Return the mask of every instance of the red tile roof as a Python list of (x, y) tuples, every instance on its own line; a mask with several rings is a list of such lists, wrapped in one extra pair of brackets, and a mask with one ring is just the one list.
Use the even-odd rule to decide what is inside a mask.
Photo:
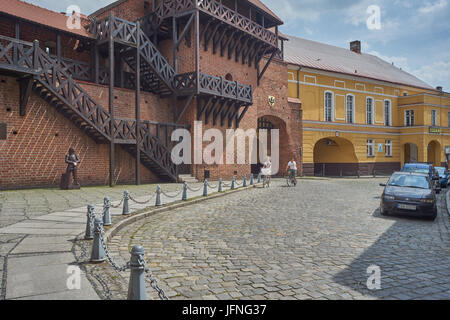
[(19, 0), (0, 0), (0, 13), (2, 13), (40, 24), (45, 26), (81, 36), (90, 38), (94, 37), (84, 28), (78, 29), (71, 29), (67, 27), (67, 21), (68, 17), (66, 15), (59, 13)]

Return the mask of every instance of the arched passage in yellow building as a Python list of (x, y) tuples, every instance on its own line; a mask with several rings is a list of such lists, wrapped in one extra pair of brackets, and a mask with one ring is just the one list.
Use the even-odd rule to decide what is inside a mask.
[(343, 138), (334, 137), (330, 137), (319, 140), (315, 145), (314, 150), (314, 174), (320, 176), (341, 176), (358, 175), (358, 161), (356, 155), (354, 146), (351, 141)]
[(416, 144), (412, 143), (406, 143), (403, 148), (404, 148), (404, 162), (407, 163), (417, 163), (418, 161), (418, 147)]
[(427, 150), (427, 162), (434, 165), (435, 166), (441, 166), (441, 146), (439, 142), (434, 140), (429, 143)]

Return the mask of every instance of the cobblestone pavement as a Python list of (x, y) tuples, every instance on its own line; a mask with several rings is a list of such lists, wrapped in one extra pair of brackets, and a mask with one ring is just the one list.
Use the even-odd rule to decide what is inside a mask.
[[(45, 278), (42, 272), (46, 272), (47, 276), (55, 278), (56, 273), (61, 278), (66, 279), (65, 269), (67, 263), (73, 261), (72, 251), (74, 235), (79, 234), (84, 228), (86, 217), (86, 204), (96, 204), (98, 210), (105, 196), (110, 196), (112, 203), (119, 202), (123, 195), (123, 190), (129, 190), (132, 196), (137, 199), (154, 197), (156, 185), (128, 186), (121, 185), (113, 188), (103, 187), (87, 187), (80, 190), (64, 191), (56, 189), (35, 189), (0, 192), (0, 300), (11, 298), (31, 298), (52, 299), (56, 297), (72, 299), (73, 295), (65, 294), (65, 281), (48, 281), (39, 284), (39, 278), (32, 276), (39, 271), (41, 280)], [(165, 192), (179, 191), (183, 187), (179, 184), (165, 184), (161, 186)], [(120, 220), (121, 209), (111, 209), (113, 221)], [(93, 297), (92, 292), (87, 290), (88, 295), (82, 296), (86, 299)], [(145, 207), (131, 203), (130, 208)], [(23, 262), (28, 264), (18, 268)], [(197, 188), (202, 185), (191, 185)]]
[[(91, 203), (95, 203), (102, 202), (105, 196), (109, 196), (112, 201), (121, 199), (124, 190), (128, 190), (134, 196), (138, 197), (154, 193), (157, 187), (156, 183), (151, 185), (143, 185), (139, 186), (131, 185), (121, 185), (111, 188), (102, 186), (96, 187), (86, 187), (79, 190), (70, 190), (68, 191), (56, 189), (37, 189), (4, 191), (0, 191), (0, 227), (7, 226), (25, 220), (53, 212), (64, 211), (70, 209), (79, 207)], [(181, 189), (179, 184), (161, 184), (163, 189), (169, 191)]]
[[(424, 299), (450, 299), (450, 224), (443, 197), (439, 197), (439, 215), (435, 221), (380, 216), (378, 207), (382, 190), (377, 184), (387, 179), (331, 180), (302, 180), (296, 188), (286, 188), (282, 180), (275, 181), (270, 189), (257, 188), (153, 216), (128, 226), (113, 238), (109, 246), (114, 258), (120, 265), (129, 260), (131, 247), (137, 243), (144, 246), (149, 267), (171, 299)], [(106, 298), (119, 299), (125, 298), (129, 273), (117, 273), (105, 264), (90, 267), (88, 272), (100, 279), (100, 291), (107, 291)], [(368, 279), (367, 268), (372, 265), (381, 267), (381, 290), (368, 290), (366, 284)], [(157, 295), (148, 288), (149, 296), (156, 299)]]

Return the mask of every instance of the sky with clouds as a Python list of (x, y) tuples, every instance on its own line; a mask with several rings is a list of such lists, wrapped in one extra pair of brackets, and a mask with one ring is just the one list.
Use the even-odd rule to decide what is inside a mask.
[[(281, 28), (281, 32), (308, 39), (347, 48), (351, 40), (361, 40), (363, 52), (373, 54), (413, 74), (433, 86), (443, 86), (445, 91), (450, 92), (450, 0), (273, 0), (262, 0), (265, 4), (275, 12), (286, 24)], [(89, 14), (102, 7), (115, 1), (109, 0), (25, 0), (56, 11), (65, 11), (68, 6), (74, 4), (79, 5), (83, 14)], [(369, 17), (367, 7), (377, 5), (381, 10), (381, 30), (369, 30), (366, 22)]]

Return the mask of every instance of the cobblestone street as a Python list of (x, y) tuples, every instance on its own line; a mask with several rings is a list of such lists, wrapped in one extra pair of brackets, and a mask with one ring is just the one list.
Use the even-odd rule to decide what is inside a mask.
[[(113, 238), (109, 246), (116, 260), (121, 264), (129, 260), (131, 247), (137, 243), (144, 246), (149, 267), (171, 299), (420, 299), (450, 299), (450, 225), (443, 196), (439, 196), (439, 213), (436, 221), (381, 216), (378, 210), (382, 188), (378, 185), (386, 179), (344, 179), (301, 180), (297, 188), (286, 188), (284, 179), (275, 181), (270, 189), (257, 188), (152, 216), (128, 226)], [(107, 269), (110, 279), (116, 288), (110, 298), (124, 298), (129, 273), (116, 274), (108, 265), (92, 267), (90, 272), (98, 272), (99, 268)], [(381, 268), (381, 290), (368, 290), (366, 284), (368, 277), (367, 268), (374, 264)], [(150, 298), (157, 298), (155, 293), (148, 289)]]

